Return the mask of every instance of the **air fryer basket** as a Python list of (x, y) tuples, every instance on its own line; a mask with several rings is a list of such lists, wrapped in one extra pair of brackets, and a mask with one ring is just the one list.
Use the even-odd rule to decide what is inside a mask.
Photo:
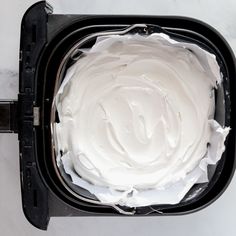
[[(60, 65), (59, 65), (55, 83), (54, 98), (64, 78), (67, 68), (71, 66), (76, 61), (80, 59), (81, 53), (80, 48), (90, 48), (95, 42), (97, 37), (105, 35), (112, 35), (117, 34), (121, 35), (130, 34), (139, 34), (148, 35), (152, 33), (164, 33), (169, 35), (173, 39), (190, 43), (194, 43), (208, 51), (217, 55), (217, 60), (221, 68), (221, 71), (224, 82), (227, 76), (223, 62), (221, 61), (222, 55), (214, 47), (210, 48), (202, 39), (201, 41), (189, 36), (185, 36), (177, 33), (171, 33), (167, 30), (155, 25), (135, 24), (137, 25), (126, 26), (126, 28), (115, 30), (115, 25), (113, 30), (108, 30), (90, 34), (82, 39), (72, 44), (73, 45), (68, 51), (62, 59)], [(52, 141), (52, 160), (59, 179), (66, 189), (76, 197), (82, 200), (100, 205), (110, 205), (121, 213), (124, 214), (135, 214), (138, 208), (127, 211), (128, 208), (122, 209), (122, 207), (109, 204), (103, 204), (93, 195), (88, 191), (80, 187), (73, 184), (70, 177), (65, 172), (62, 163), (57, 160), (56, 156), (60, 155), (60, 153), (55, 154), (54, 146), (55, 146), (53, 138)], [(216, 107), (215, 118), (223, 127), (225, 124), (226, 119), (225, 114), (229, 112), (224, 102), (225, 100), (225, 95), (227, 92), (221, 84), (217, 90), (215, 90), (216, 96)], [(193, 187), (181, 202), (181, 203), (194, 202), (197, 197), (202, 193), (206, 194), (212, 184), (205, 183), (203, 184), (198, 184)], [(51, 128), (57, 120), (57, 111), (54, 103), (52, 103), (51, 120)], [(217, 178), (214, 175), (216, 165), (208, 166), (208, 175), (210, 183), (212, 177)], [(145, 206), (145, 212), (151, 212), (158, 209), (163, 206), (154, 205), (156, 206)], [(102, 27), (112, 27), (112, 25), (105, 25)], [(92, 25), (91, 28), (96, 28), (96, 25)], [(52, 127), (52, 136), (54, 136)]]
[[(173, 16), (134, 16), (84, 15), (60, 15), (52, 14), (52, 8), (43, 0), (37, 3), (28, 9), (23, 18), (21, 27), (19, 89), (18, 101), (0, 101), (0, 132), (13, 132), (18, 133), (19, 139), (20, 161), (20, 173), (23, 210), (27, 218), (32, 224), (41, 229), (46, 229), (50, 216), (81, 216), (86, 215), (101, 216), (133, 215), (137, 216), (148, 215), (180, 215), (196, 211), (207, 206), (218, 198), (224, 191), (232, 178), (235, 168), (235, 118), (236, 100), (235, 96), (236, 86), (235, 80), (236, 76), (235, 59), (230, 47), (220, 34), (207, 24), (190, 18)], [(176, 40), (191, 42), (215, 54), (223, 76), (223, 84), (215, 91), (216, 99), (216, 107), (215, 118), (220, 124), (231, 127), (230, 132), (225, 143), (225, 152), (216, 167), (210, 166), (207, 171), (211, 181), (207, 183), (194, 185), (181, 202), (174, 205), (156, 205), (144, 207), (131, 208), (101, 204), (95, 197), (86, 190), (72, 184), (69, 176), (65, 174), (64, 170), (56, 165), (54, 149), (54, 142), (51, 127), (56, 118), (56, 112), (53, 102), (54, 97), (59, 87), (67, 68), (79, 58), (80, 52), (79, 47), (91, 47), (100, 34), (115, 33), (131, 33), (150, 34), (154, 32), (163, 32)]]
[[(217, 107), (216, 112), (216, 119), (222, 124), (232, 127), (231, 122), (231, 106), (230, 102), (231, 98), (230, 87), (230, 77), (228, 70), (230, 69), (227, 63), (227, 59), (223, 53), (225, 53), (215, 42), (217, 41), (209, 37), (213, 31), (208, 26), (204, 26), (199, 22), (190, 20), (191, 24), (186, 18), (148, 17), (104, 16), (99, 16), (91, 17), (83, 17), (79, 22), (75, 22), (65, 29), (58, 33), (56, 37), (52, 39), (54, 51), (50, 58), (47, 65), (47, 72), (50, 73), (50, 82), (46, 79), (45, 93), (49, 100), (47, 108), (47, 112), (53, 116), (54, 111), (51, 107), (53, 99), (53, 95), (60, 84), (61, 81), (56, 78), (62, 78), (65, 67), (63, 67), (62, 74), (59, 67), (62, 65), (67, 52), (72, 49), (75, 45), (91, 35), (96, 34), (100, 34), (105, 31), (121, 30), (134, 24), (144, 24), (149, 25), (149, 33), (153, 30), (164, 31), (172, 37), (176, 39), (183, 40), (196, 43), (209, 51), (214, 52), (221, 67), (221, 71), (224, 76), (223, 88), (219, 88), (216, 92)], [(190, 211), (193, 207), (201, 207), (201, 201), (211, 196), (211, 190), (213, 190), (221, 175), (222, 170), (224, 169), (227, 152), (226, 151), (219, 162), (214, 173), (211, 168), (209, 170), (214, 174), (209, 183), (201, 184), (193, 187), (180, 204), (174, 205), (161, 205), (149, 207), (142, 207), (135, 209), (135, 214), (145, 214), (156, 209), (164, 214), (165, 212), (172, 213), (181, 213), (186, 211)], [(55, 168), (55, 158), (50, 159), (54, 164), (50, 163), (50, 170), (54, 167), (54, 177), (50, 176), (54, 183), (54, 187), (58, 189), (64, 196), (70, 194), (73, 199), (73, 203), (87, 204), (98, 209), (103, 208), (103, 211), (114, 212), (110, 206), (103, 206), (97, 202), (91, 203), (90, 199), (97, 200), (85, 190), (79, 189), (69, 183), (71, 181), (63, 181), (63, 178), (60, 178), (62, 172), (57, 172), (57, 168)], [(47, 123), (52, 121), (52, 117), (44, 113), (44, 121), (47, 116)], [(50, 142), (53, 140), (49, 129), (45, 138), (50, 137)], [(51, 146), (47, 146), (48, 156), (52, 156), (48, 149), (51, 150)], [(94, 41), (89, 41), (87, 46), (91, 47)], [(109, 20), (109, 25), (103, 24)], [(224, 97), (225, 104), (224, 106), (222, 97)], [(225, 146), (228, 147), (228, 140)], [(50, 92), (46, 89), (50, 87)], [(90, 205), (87, 201), (89, 197)], [(72, 62), (68, 61), (69, 66)], [(65, 183), (67, 186), (65, 192)], [(226, 90), (228, 95), (226, 97)], [(55, 83), (57, 83), (55, 89)], [(67, 178), (64, 174), (64, 178)]]

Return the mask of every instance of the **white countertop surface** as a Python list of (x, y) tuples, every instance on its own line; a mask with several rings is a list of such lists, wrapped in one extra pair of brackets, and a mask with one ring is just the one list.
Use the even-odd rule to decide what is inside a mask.
[[(103, 235), (115, 236), (118, 235), (158, 235), (169, 236), (188, 235), (195, 236), (199, 235), (232, 236), (236, 235), (236, 222), (235, 218), (236, 204), (236, 177), (234, 177), (230, 185), (224, 194), (214, 203), (205, 209), (196, 213), (190, 215), (174, 217), (138, 217), (133, 218), (121, 217), (77, 217), (69, 218), (59, 217), (50, 219), (48, 231), (44, 232), (37, 229), (30, 225), (24, 216), (21, 205), (18, 144), (17, 135), (11, 134), (0, 134), (0, 235), (6, 236), (51, 235), (61, 236), (62, 235)], [(236, 0), (217, 1), (213, 0), (167, 0), (163, 1), (157, 0), (128, 0), (121, 0), (117, 1), (107, 0), (51, 0), (50, 3), (54, 8), (54, 13), (65, 13), (84, 14), (88, 13), (109, 14), (181, 15), (200, 19), (216, 28), (226, 39), (236, 54)], [(0, 99), (16, 99), (18, 90), (18, 59), (20, 27), (20, 22), (23, 15), (27, 8), (36, 1), (30, 0), (1, 0), (0, 17)]]

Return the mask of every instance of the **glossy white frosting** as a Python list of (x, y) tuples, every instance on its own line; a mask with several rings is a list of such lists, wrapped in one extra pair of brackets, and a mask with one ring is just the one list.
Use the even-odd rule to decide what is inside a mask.
[[(56, 102), (60, 123), (55, 124), (55, 136), (57, 153), (60, 149), (63, 154), (62, 159), (70, 160), (80, 180), (87, 182), (87, 186), (82, 186), (97, 196), (101, 202), (131, 206), (139, 206), (163, 203), (174, 203), (179, 202), (193, 184), (200, 181), (204, 174), (202, 160), (209, 160), (207, 145), (212, 145), (212, 137), (217, 131), (221, 138), (212, 146), (217, 150), (214, 165), (224, 152), (224, 140), (229, 130), (228, 128), (223, 129), (217, 122), (212, 120), (214, 116), (215, 104), (214, 90), (221, 81), (220, 70), (214, 55), (193, 44), (176, 42), (164, 34), (153, 34), (149, 36), (132, 35), (100, 37), (92, 48), (84, 52), (83, 56), (69, 69), (56, 97)], [(178, 188), (177, 192), (168, 190)], [(98, 187), (95, 192), (93, 185)], [(176, 196), (167, 196), (168, 193)]]

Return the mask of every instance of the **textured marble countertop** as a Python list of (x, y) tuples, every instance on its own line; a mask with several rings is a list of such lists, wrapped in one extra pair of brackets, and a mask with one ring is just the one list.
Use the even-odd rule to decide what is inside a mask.
[[(106, 217), (101, 217), (51, 218), (47, 232), (39, 231), (28, 223), (23, 214), (21, 206), (18, 146), (17, 135), (0, 134), (0, 235), (8, 236), (47, 235), (104, 235), (161, 235), (165, 236), (174, 235), (190, 235), (195, 236), (200, 235), (231, 236), (236, 235), (235, 213), (236, 209), (236, 176), (226, 191), (214, 204), (199, 212), (189, 215), (178, 217), (148, 217), (130, 218), (114, 217), (110, 218)], [(55, 13), (67, 13), (84, 14), (88, 13), (105, 14), (124, 14), (179, 15), (192, 17), (202, 20), (216, 28), (226, 39), (236, 54), (236, 0), (217, 1), (211, 0), (167, 0), (163, 1), (157, 0), (147, 0), (143, 1), (133, 0), (121, 0), (117, 1), (107, 0), (52, 0), (48, 1), (53, 5)], [(18, 55), (19, 45), (20, 23), (22, 17), (27, 8), (36, 1), (30, 0), (1, 0), (0, 17), (0, 99), (16, 99), (18, 90)]]

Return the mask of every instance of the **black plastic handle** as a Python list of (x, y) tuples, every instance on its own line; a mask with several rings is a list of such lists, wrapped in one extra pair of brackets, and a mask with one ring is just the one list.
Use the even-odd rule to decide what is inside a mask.
[(13, 100), (11, 101), (0, 100), (0, 133), (18, 133), (18, 119), (17, 121), (18, 113), (18, 102)]

